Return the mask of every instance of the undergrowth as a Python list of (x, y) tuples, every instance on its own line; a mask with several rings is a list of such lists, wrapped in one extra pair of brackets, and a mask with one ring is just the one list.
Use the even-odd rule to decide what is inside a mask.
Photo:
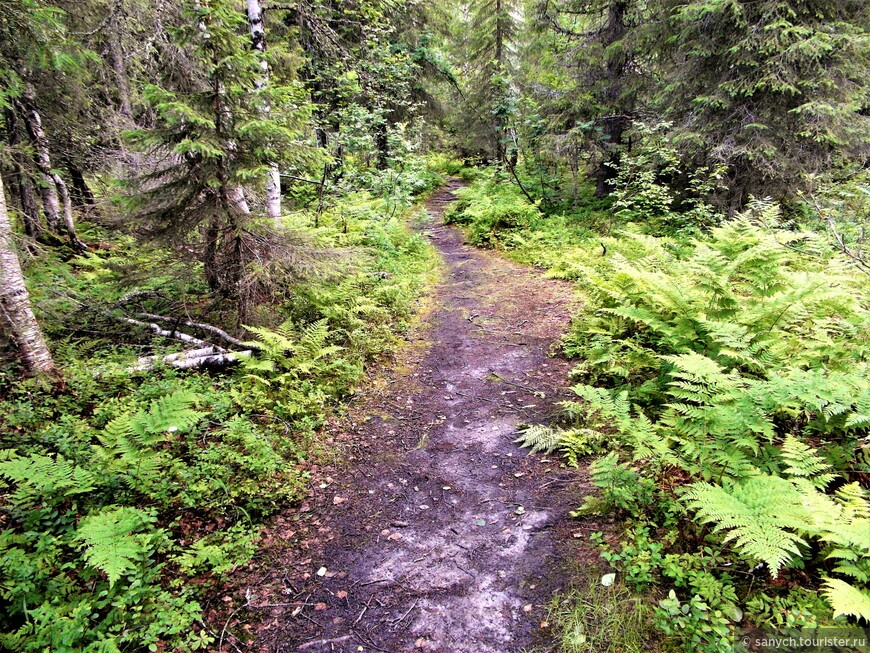
[[(64, 369), (64, 387), (49, 390), (33, 381), (16, 381), (11, 369), (0, 378), (0, 486), (3, 496), (0, 542), (0, 648), (11, 651), (98, 652), (153, 650), (211, 650), (216, 636), (202, 623), (200, 599), (231, 569), (248, 561), (256, 549), (259, 526), (269, 514), (302, 498), (310, 465), (322, 452), (316, 434), (327, 412), (353, 391), (369, 363), (389, 352), (413, 315), (415, 302), (434, 274), (435, 262), (430, 246), (406, 226), (413, 195), (432, 188), (441, 177), (436, 171), (409, 189), (348, 194), (318, 213), (312, 208), (287, 215), (286, 227), (305, 236), (302, 243), (330, 263), (301, 278), (267, 306), (260, 306), (247, 335), (254, 353), (235, 369), (212, 372), (182, 372), (166, 367), (137, 371), (131, 367), (141, 355), (161, 356), (179, 349), (180, 345), (119, 321), (134, 295), (138, 311), (171, 311), (202, 322), (222, 318), (200, 282), (197, 268), (167, 251), (142, 248), (133, 238), (117, 237), (92, 253), (64, 260), (45, 251), (27, 269), (36, 306)], [(83, 232), (92, 242), (105, 236), (100, 227), (84, 225)], [(52, 294), (44, 280), (52, 279), (66, 291)]]
[[(578, 361), (573, 373), (577, 401), (563, 403), (564, 419), (560, 427), (529, 426), (518, 440), (536, 452), (561, 451), (572, 466), (593, 458), (588, 471), (599, 492), (576, 511), (577, 518), (606, 512), (618, 514), (628, 527), (618, 543), (596, 536), (604, 557), (634, 590), (657, 588), (663, 592), (647, 622), (660, 633), (665, 650), (731, 651), (735, 630), (746, 626), (802, 628), (859, 625), (870, 620), (870, 423), (870, 303), (860, 262), (819, 227), (819, 220), (786, 220), (775, 202), (755, 200), (731, 220), (715, 214), (703, 198), (717, 187), (715, 173), (693, 185), (696, 195), (679, 200), (656, 175), (644, 175), (651, 154), (642, 148), (618, 170), (611, 215), (603, 218), (596, 203), (568, 214), (550, 215), (528, 201), (517, 187), (498, 183), (494, 172), (463, 192), (450, 219), (465, 226), (473, 243), (502, 249), (510, 257), (547, 268), (548, 275), (575, 281), (584, 304), (563, 340), (564, 353)], [(580, 617), (566, 612), (561, 621), (569, 629)]]
[(653, 633), (649, 627), (652, 610), (648, 601), (619, 582), (603, 587), (600, 580), (596, 579), (553, 598), (546, 621), (555, 629), (559, 644), (565, 653), (642, 653), (657, 649), (649, 636)]

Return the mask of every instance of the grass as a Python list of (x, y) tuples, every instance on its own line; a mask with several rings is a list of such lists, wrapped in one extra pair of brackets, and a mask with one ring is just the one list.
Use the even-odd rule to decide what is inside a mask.
[(650, 624), (654, 608), (649, 599), (636, 594), (618, 582), (608, 587), (603, 586), (598, 578), (579, 585), (552, 600), (547, 618), (557, 634), (560, 653), (644, 653), (660, 650), (651, 636), (653, 630)]

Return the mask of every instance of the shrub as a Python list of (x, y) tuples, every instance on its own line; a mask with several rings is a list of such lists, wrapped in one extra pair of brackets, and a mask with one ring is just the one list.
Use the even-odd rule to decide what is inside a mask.
[[(643, 522), (652, 518), (690, 550), (705, 541), (721, 548), (729, 563), (751, 574), (764, 564), (772, 576), (802, 568), (833, 609), (825, 619), (870, 617), (870, 500), (857, 481), (870, 471), (864, 451), (870, 418), (870, 374), (868, 370), (870, 315), (862, 278), (816, 234), (779, 226), (778, 208), (759, 201), (738, 217), (678, 246), (665, 239), (628, 235), (627, 244), (576, 268), (586, 305), (565, 339), (565, 351), (581, 360), (574, 372), (581, 383), (573, 388), (582, 401), (565, 404), (572, 427), (536, 438), (540, 449), (563, 449), (574, 464), (578, 456), (612, 449), (589, 468), (602, 497), (588, 502), (584, 510), (617, 509)], [(731, 609), (712, 600), (733, 592), (734, 579), (721, 575), (703, 576), (704, 586), (724, 585), (714, 593), (699, 586), (701, 575), (687, 584), (671, 572), (661, 577), (678, 591), (662, 603), (660, 626), (675, 636), (681, 630), (700, 647), (716, 647), (725, 635), (720, 617)], [(582, 432), (582, 446), (572, 445)]]
[(446, 222), (463, 225), (468, 228), (469, 241), (473, 244), (485, 247), (498, 247), (507, 244), (510, 232), (532, 228), (541, 217), (538, 207), (532, 204), (512, 186), (493, 177), (484, 183), (461, 189), (457, 193), (459, 200), (449, 207), (445, 213)]

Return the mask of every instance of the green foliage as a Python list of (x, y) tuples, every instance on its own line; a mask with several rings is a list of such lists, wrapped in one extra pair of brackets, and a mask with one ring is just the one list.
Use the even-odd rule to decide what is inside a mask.
[[(699, 229), (711, 227), (718, 222), (719, 216), (709, 200), (722, 186), (726, 166), (719, 164), (712, 168), (698, 167), (687, 173), (678, 151), (668, 135), (669, 123), (662, 123), (652, 126), (635, 122), (631, 135), (639, 141), (639, 146), (621, 155), (618, 165), (612, 164), (616, 168), (614, 177), (609, 182), (613, 188), (614, 207), (617, 216), (627, 221), (640, 222), (653, 233), (688, 231), (695, 232)], [(681, 189), (675, 189), (670, 181), (684, 176), (689, 177)]]
[(264, 328), (252, 327), (248, 328), (258, 339), (248, 344), (258, 350), (258, 356), (243, 362), (245, 381), (234, 391), (236, 400), (253, 408), (271, 410), (283, 418), (294, 418), (322, 411), (329, 399), (334, 398), (361, 375), (363, 369), (340, 355), (343, 349), (340, 345), (326, 343), (331, 336), (327, 320), (322, 319), (299, 330), (289, 321), (274, 331)]
[[(314, 432), (337, 402), (354, 391), (368, 363), (387, 354), (414, 316), (414, 303), (435, 272), (431, 247), (407, 226), (409, 215), (396, 200), (361, 192), (346, 196), (320, 213), (302, 210), (287, 214), (287, 226), (306, 232), (332, 266), (328, 273), (296, 282), (281, 304), (262, 304), (254, 316), (260, 326), (249, 328), (256, 353), (237, 368), (218, 375), (159, 368), (146, 372), (128, 371), (142, 351), (160, 355), (178, 350), (178, 343), (128, 332), (106, 316), (107, 311), (189, 311), (194, 320), (222, 325), (222, 308), (200, 314), (210, 302), (195, 270), (166, 251), (139, 247), (135, 241), (90, 225), (81, 231), (97, 240), (114, 240), (115, 245), (64, 262), (49, 254), (36, 260), (29, 271), (36, 301), (53, 319), (45, 321), (64, 367), (65, 389), (55, 394), (30, 382), (0, 375), (0, 429), (4, 433), (0, 477), (7, 519), (0, 541), (0, 648), (13, 651), (210, 650), (212, 635), (198, 625), (202, 617), (199, 595), (254, 554), (263, 518), (302, 497), (308, 475), (307, 461), (320, 455)], [(132, 291), (141, 291), (134, 307), (121, 301)], [(409, 177), (423, 169), (423, 161), (408, 162)], [(400, 181), (422, 189), (434, 181)], [(63, 295), (52, 290), (60, 279), (68, 290)]]
[(157, 532), (151, 536), (138, 536), (134, 534), (156, 521), (154, 517), (139, 509), (128, 507), (114, 507), (110, 506), (97, 513), (86, 517), (81, 520), (77, 529), (76, 538), (83, 547), (83, 559), (89, 565), (105, 573), (112, 587), (122, 576), (134, 570), (139, 562), (147, 558), (150, 551), (147, 541), (161, 534)]
[(653, 505), (655, 485), (649, 478), (645, 478), (627, 463), (620, 463), (616, 451), (596, 460), (589, 468), (592, 483), (602, 492), (603, 503), (590, 496), (578, 513), (599, 512), (614, 509), (636, 515), (644, 514)]
[(870, 619), (870, 592), (859, 589), (839, 579), (830, 578), (825, 581), (823, 594), (833, 608), (835, 617), (842, 615), (850, 616), (866, 620)]
[(664, 560), (664, 545), (650, 538), (649, 526), (640, 525), (627, 531), (619, 549), (615, 550), (604, 544), (600, 533), (593, 534), (591, 538), (593, 542), (597, 542), (601, 548), (601, 556), (619, 570), (625, 577), (627, 582), (636, 589), (643, 589), (649, 586), (655, 579), (660, 570)]
[(676, 136), (684, 150), (699, 162), (726, 162), (734, 178), (728, 191), (741, 203), (751, 194), (780, 196), (809, 181), (802, 175), (860, 160), (861, 143), (866, 141), (868, 118), (858, 108), (865, 101), (867, 72), (866, 39), (867, 9), (864, 4), (826, 0), (744, 3), (696, 1), (663, 3), (648, 24), (649, 37), (664, 44), (659, 95), (653, 101), (660, 114), (677, 122)]
[(664, 635), (666, 641), (674, 650), (693, 651), (720, 651), (725, 643), (731, 639), (731, 624), (741, 621), (743, 614), (738, 605), (738, 598), (730, 576), (726, 573), (719, 576), (711, 570), (728, 563), (725, 557), (708, 546), (695, 553), (667, 553), (666, 542), (660, 542), (651, 538), (648, 526), (640, 525), (626, 532), (618, 551), (604, 543), (601, 534), (593, 534), (592, 539), (602, 547), (602, 557), (612, 564), (633, 588), (641, 590), (653, 584), (666, 582), (673, 585), (667, 597), (659, 601), (651, 619), (651, 626)]
[[(656, 535), (633, 529), (617, 551), (606, 549), (604, 555), (638, 587), (660, 582), (673, 587), (676, 593), (661, 602), (655, 620), (657, 627), (689, 650), (716, 650), (729, 637), (731, 620), (740, 612), (741, 577), (721, 571), (729, 567), (754, 575), (764, 563), (772, 576), (806, 573), (822, 591), (816, 601), (786, 608), (790, 624), (830, 623), (836, 617), (866, 615), (870, 561), (867, 493), (849, 475), (868, 470), (864, 449), (870, 413), (867, 336), (870, 324), (864, 279), (817, 234), (783, 224), (777, 205), (756, 201), (742, 214), (701, 236), (675, 241), (629, 233), (585, 246), (581, 241), (560, 260), (551, 262), (554, 274), (577, 279), (585, 304), (564, 340), (565, 351), (580, 361), (574, 371), (578, 401), (563, 403), (567, 425), (561, 429), (534, 427), (521, 433), (520, 441), (540, 451), (563, 451), (569, 464), (594, 453), (606, 453), (588, 467), (599, 496), (589, 497), (577, 516), (613, 509), (641, 524), (652, 521), (662, 526)], [(787, 601), (780, 590), (766, 599), (749, 594), (744, 604), (760, 621), (776, 622), (768, 602)], [(708, 545), (721, 549), (713, 569), (698, 568), (691, 552)], [(823, 600), (835, 608), (825, 615)]]
[[(167, 553), (184, 550), (173, 531), (183, 510), (199, 509), (208, 514), (202, 502), (208, 502), (216, 488), (196, 496), (187, 495), (183, 460), (192, 453), (184, 436), (197, 430), (205, 413), (191, 409), (194, 403), (211, 403), (214, 395), (196, 393), (193, 384), (172, 394), (150, 398), (147, 387), (129, 400), (121, 414), (101, 428), (95, 424), (80, 429), (81, 447), (66, 446), (69, 459), (59, 455), (47, 456), (35, 451), (22, 455), (7, 451), (0, 466), (0, 475), (11, 488), (11, 526), (0, 539), (3, 562), (0, 566), (5, 603), (0, 640), (9, 650), (118, 650), (125, 645), (152, 646), (171, 637), (186, 651), (205, 643), (194, 627), (200, 609), (187, 588), (166, 585), (179, 572), (167, 564)], [(53, 425), (45, 424), (41, 436), (53, 436)], [(222, 512), (218, 501), (214, 515)]]
[(786, 562), (801, 554), (800, 545), (806, 545), (805, 541), (790, 530), (807, 522), (808, 515), (800, 494), (788, 480), (777, 476), (762, 475), (750, 478), (727, 489), (705, 483), (693, 484), (685, 495), (689, 508), (694, 511), (702, 523), (716, 523), (716, 529), (729, 531), (722, 542), (734, 540), (736, 549), (750, 560), (765, 562), (774, 577)]
[(671, 590), (667, 598), (660, 601), (653, 620), (655, 627), (666, 636), (672, 639), (679, 650), (691, 652), (717, 653), (732, 646), (733, 638), (728, 617), (721, 610), (711, 608), (700, 595), (694, 593), (688, 601), (681, 601), (677, 596), (675, 591)]
[(817, 628), (826, 618), (830, 612), (830, 607), (818, 592), (801, 588), (794, 588), (784, 595), (770, 594), (763, 591), (753, 593), (746, 601), (746, 615), (751, 622), (769, 624), (776, 627), (793, 629), (808, 628)]
[(475, 245), (488, 247), (509, 246), (511, 235), (514, 231), (531, 229), (540, 220), (541, 214), (538, 208), (516, 192), (504, 179), (492, 178), (485, 182), (461, 189), (457, 193), (459, 200), (451, 205), (444, 214), (446, 222), (467, 226), (469, 239)]

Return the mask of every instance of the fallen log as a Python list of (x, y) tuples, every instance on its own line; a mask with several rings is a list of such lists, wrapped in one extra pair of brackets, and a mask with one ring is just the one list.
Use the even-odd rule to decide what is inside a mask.
[(126, 369), (127, 372), (143, 371), (153, 369), (159, 365), (165, 365), (179, 369), (190, 369), (205, 366), (213, 366), (218, 367), (236, 363), (252, 355), (252, 350), (234, 351), (216, 350), (212, 346), (204, 348), (175, 353), (164, 356), (151, 356), (139, 358), (137, 364)]

